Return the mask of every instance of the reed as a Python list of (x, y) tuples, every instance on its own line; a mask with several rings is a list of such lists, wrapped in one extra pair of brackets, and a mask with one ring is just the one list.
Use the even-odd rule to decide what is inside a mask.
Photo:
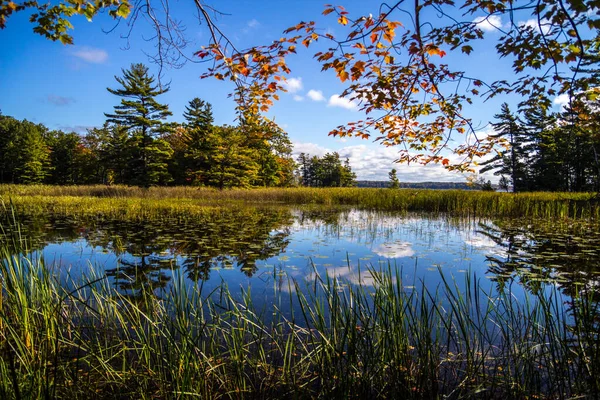
[(104, 398), (400, 398), (417, 399), (450, 398), (576, 398), (600, 393), (598, 306), (592, 291), (581, 290), (578, 298), (563, 299), (557, 289), (541, 290), (517, 302), (509, 285), (499, 294), (486, 287), (485, 281), (469, 273), (462, 290), (452, 277), (445, 274), (442, 286), (430, 289), (423, 281), (416, 289), (405, 289), (401, 271), (390, 265), (380, 270), (370, 267), (355, 274), (372, 278), (352, 284), (334, 277), (318, 275), (316, 268), (311, 279), (305, 282), (289, 281), (286, 290), (277, 290), (277, 301), (267, 306), (255, 306), (251, 291), (235, 294), (224, 285), (208, 293), (201, 283), (192, 283), (173, 270), (173, 283), (157, 297), (149, 291), (134, 299), (116, 291), (101, 271), (91, 266), (81, 278), (61, 279), (41, 257), (29, 253), (16, 228), (9, 231), (0, 245), (0, 294), (0, 397), (4, 399), (97, 397)]
[(43, 213), (48, 211), (65, 213), (80, 212), (109, 214), (116, 213), (138, 215), (148, 214), (201, 212), (201, 208), (249, 204), (269, 204), (336, 206), (350, 206), (355, 208), (407, 212), (423, 212), (446, 213), (458, 216), (553, 218), (600, 218), (600, 204), (592, 193), (549, 193), (541, 192), (517, 194), (475, 191), (449, 190), (437, 190), (342, 188), (276, 188), (244, 190), (240, 189), (220, 191), (207, 188), (179, 187), (153, 187), (148, 189), (120, 186), (48, 186), (0, 185), (0, 198), (5, 202), (11, 201), (22, 210)]

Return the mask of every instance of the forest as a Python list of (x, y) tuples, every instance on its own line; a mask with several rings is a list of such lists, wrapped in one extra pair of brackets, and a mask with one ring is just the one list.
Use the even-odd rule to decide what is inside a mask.
[(119, 184), (140, 186), (185, 185), (216, 187), (220, 189), (235, 187), (284, 187), (298, 185), (336, 187), (353, 185), (356, 178), (347, 159), (344, 163), (336, 152), (321, 157), (302, 154), (301, 174), (292, 155), (292, 144), (286, 132), (272, 121), (247, 113), (241, 115), (237, 125), (215, 126), (211, 104), (197, 98), (190, 100), (183, 115), (184, 123), (171, 123), (164, 120), (172, 114), (167, 105), (159, 102), (157, 97), (168, 91), (168, 87), (160, 87), (144, 64), (134, 64), (117, 79), (120, 88), (107, 90), (122, 99), (112, 112), (105, 113), (106, 121), (102, 127), (90, 129), (85, 135), (48, 129), (44, 125), (0, 115), (0, 183), (91, 184)]
[[(144, 64), (134, 64), (117, 79), (122, 88), (108, 90), (122, 99), (112, 113), (105, 113), (106, 121), (103, 127), (90, 129), (84, 134), (49, 129), (43, 125), (0, 114), (0, 182), (21, 184), (40, 183), (64, 185), (117, 184), (140, 186), (203, 186), (220, 188), (281, 187), (299, 186), (316, 187), (343, 187), (356, 185), (356, 178), (348, 159), (342, 160), (336, 151), (320, 157), (301, 153), (295, 161), (292, 156), (292, 144), (286, 132), (271, 120), (245, 112), (236, 125), (215, 126), (210, 104), (197, 97), (188, 102), (182, 123), (165, 122), (166, 118), (172, 115), (167, 104), (158, 103), (157, 97), (168, 91), (168, 87), (160, 88)], [(505, 102), (491, 124), (493, 139), (503, 141), (505, 146), (479, 163), (479, 173), (491, 171), (499, 177), (498, 186), (501, 190), (514, 192), (535, 191), (583, 192), (600, 190), (600, 163), (597, 155), (600, 141), (597, 130), (587, 119), (581, 119), (582, 112), (566, 107), (557, 113), (541, 108), (526, 108), (514, 113)], [(386, 185), (391, 188), (401, 187), (394, 168)], [(486, 187), (486, 182), (468, 177), (473, 188)], [(588, 102), (579, 106), (596, 107)]]

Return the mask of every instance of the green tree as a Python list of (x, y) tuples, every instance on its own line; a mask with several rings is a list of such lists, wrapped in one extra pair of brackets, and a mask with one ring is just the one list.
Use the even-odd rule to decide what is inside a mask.
[(300, 175), (303, 186), (324, 187), (345, 187), (355, 185), (356, 175), (352, 170), (348, 158), (342, 163), (338, 152), (326, 153), (323, 157), (313, 156), (303, 153), (300, 154), (299, 160)]
[(267, 187), (278, 186), (287, 186), (293, 179), (293, 172), (295, 169), (295, 164), (292, 158), (292, 145), (286, 132), (273, 121), (258, 115), (250, 113), (243, 113), (240, 124), (240, 128), (247, 138), (247, 146), (255, 152), (259, 169), (254, 186), (263, 186)]
[(60, 131), (49, 131), (47, 142), (51, 149), (50, 157), (51, 173), (47, 180), (50, 184), (73, 184), (82, 183), (82, 150), (83, 144), (80, 136), (75, 132), (67, 133)]
[(399, 179), (398, 181), (397, 173), (396, 169), (392, 169), (389, 173), (388, 175), (389, 177), (389, 188), (392, 189), (398, 189), (400, 186)]
[(207, 181), (209, 185), (218, 187), (220, 189), (235, 187), (251, 187), (258, 174), (259, 166), (256, 161), (256, 153), (250, 148), (246, 146), (246, 137), (238, 128), (230, 126), (224, 126), (222, 127), (216, 127), (212, 131), (209, 138), (209, 163), (210, 167), (206, 173), (207, 177)]
[(516, 192), (529, 189), (530, 183), (527, 172), (527, 162), (528, 158), (527, 149), (527, 134), (519, 120), (511, 111), (507, 103), (503, 103), (501, 107), (501, 112), (494, 116), (498, 121), (492, 124), (496, 133), (489, 135), (495, 139), (504, 139), (508, 147), (506, 153), (499, 152), (495, 157), (482, 163), (481, 173), (495, 169), (494, 175), (509, 176), (513, 188), (513, 192)]
[(114, 77), (123, 88), (115, 89), (108, 88), (109, 93), (122, 97), (120, 105), (115, 106), (114, 114), (106, 113), (107, 122), (123, 127), (128, 130), (130, 136), (137, 147), (135, 154), (138, 160), (132, 160), (133, 169), (136, 173), (135, 181), (141, 186), (147, 187), (153, 185), (170, 181), (170, 179), (164, 174), (168, 174), (167, 154), (172, 154), (172, 150), (167, 149), (168, 143), (159, 137), (169, 130), (169, 126), (163, 122), (168, 116), (172, 115), (167, 105), (156, 102), (156, 97), (167, 92), (169, 88), (160, 88), (155, 82), (155, 78), (148, 73), (148, 68), (142, 64), (132, 64), (129, 70), (123, 70), (123, 77)]
[(209, 160), (210, 155), (208, 154), (210, 150), (209, 139), (214, 128), (213, 126), (214, 120), (211, 104), (198, 98), (193, 98), (186, 107), (184, 114), (185, 121), (184, 126), (186, 130), (185, 137), (187, 144), (187, 148), (185, 152), (185, 160), (181, 160), (182, 167), (181, 168), (185, 170), (186, 180), (196, 185), (208, 185), (206, 172), (210, 169)]
[(14, 118), (0, 115), (0, 177), (4, 183), (42, 183), (51, 172), (50, 157), (50, 151), (45, 138), (47, 131), (46, 127), (40, 124), (35, 124), (26, 120), (20, 121)]

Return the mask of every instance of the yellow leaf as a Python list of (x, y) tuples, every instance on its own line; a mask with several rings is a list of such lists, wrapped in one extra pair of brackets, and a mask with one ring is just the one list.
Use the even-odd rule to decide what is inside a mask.
[(342, 25), (346, 25), (348, 24), (348, 20), (345, 15), (341, 15), (338, 19), (338, 23)]

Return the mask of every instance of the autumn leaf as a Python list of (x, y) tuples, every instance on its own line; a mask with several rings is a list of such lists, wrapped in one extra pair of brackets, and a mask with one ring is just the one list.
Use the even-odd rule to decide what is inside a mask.
[(341, 15), (338, 19), (338, 23), (342, 25), (346, 25), (348, 24), (348, 20), (346, 16), (345, 15)]

